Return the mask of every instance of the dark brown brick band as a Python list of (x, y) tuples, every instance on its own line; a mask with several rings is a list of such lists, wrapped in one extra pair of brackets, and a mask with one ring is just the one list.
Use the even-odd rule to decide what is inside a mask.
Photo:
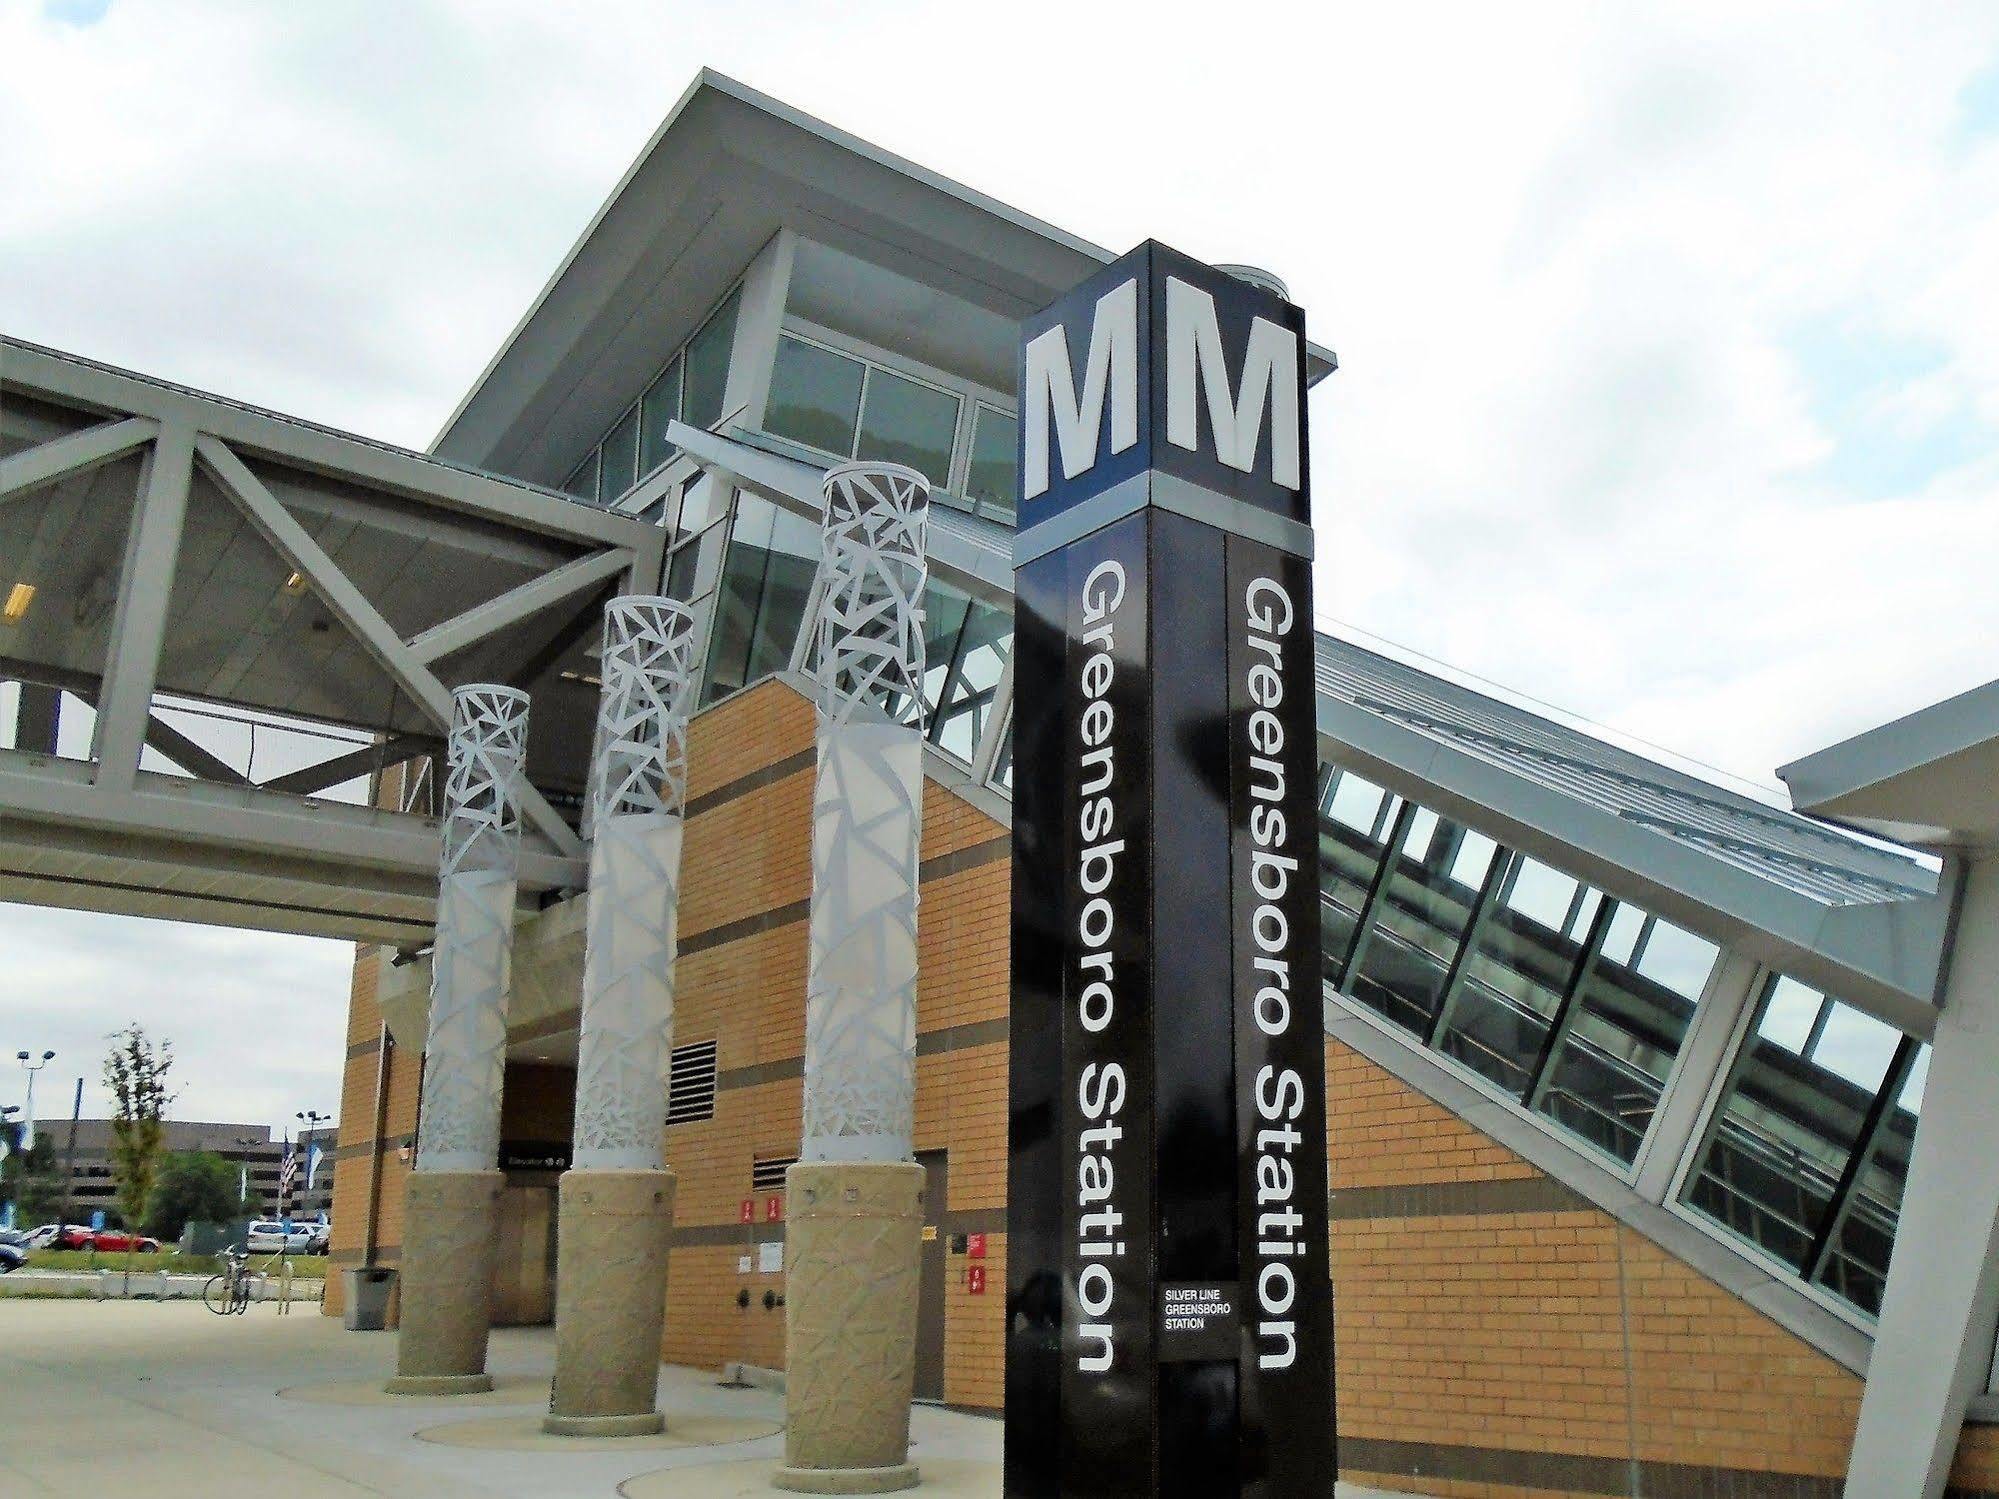
[(1330, 1197), (1330, 1215), (1334, 1221), (1588, 1211), (1593, 1210), (1587, 1200), (1555, 1179), (1539, 1175), (1522, 1179), (1476, 1180), (1355, 1188), (1334, 1191)]
[(1338, 1462), (1344, 1473), (1395, 1475), (1607, 1495), (1643, 1494), (1649, 1499), (1841, 1499), (1843, 1477), (1722, 1468), (1582, 1455), (1396, 1441), (1346, 1436), (1339, 1439)]

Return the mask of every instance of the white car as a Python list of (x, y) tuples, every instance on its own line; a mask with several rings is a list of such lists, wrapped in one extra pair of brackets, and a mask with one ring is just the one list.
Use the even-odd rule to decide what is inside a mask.
[(250, 1253), (304, 1252), (314, 1247), (317, 1225), (295, 1222), (291, 1224), (289, 1233), (281, 1220), (254, 1220), (248, 1226), (246, 1247)]
[(61, 1225), (49, 1222), (26, 1232), (21, 1241), (22, 1248), (32, 1250), (52, 1247), (60, 1231)]

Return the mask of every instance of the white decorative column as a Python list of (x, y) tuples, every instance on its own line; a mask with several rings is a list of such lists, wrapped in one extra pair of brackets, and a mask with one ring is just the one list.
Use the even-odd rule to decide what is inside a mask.
[(561, 1178), (556, 1371), (545, 1429), (560, 1435), (625, 1436), (658, 1432), (665, 1422), (655, 1408), (675, 1186), (662, 1152), (670, 1070), (677, 896), (685, 804), (686, 738), (694, 671), (694, 619), (687, 607), (664, 597), (625, 597), (608, 605), (604, 624), (601, 695), (591, 787), (591, 855), (572, 1168)]
[(860, 462), (825, 475), (821, 612), (817, 624), (818, 721), (801, 1161), (787, 1171), (787, 1426), (785, 1463), (773, 1480), (780, 1489), (825, 1493), (885, 1492), (915, 1486), (919, 1474), (907, 1458), (916, 1328), (924, 1173), (912, 1158), (915, 1079), (918, 863), (922, 797), (923, 619), (928, 482), (911, 468)]
[(497, 1167), (509, 980), (521, 835), (520, 796), (524, 781), (529, 706), (526, 694), (503, 685), (475, 684), (455, 690), (448, 745), (441, 871), (416, 1165), (405, 1195), (397, 1374), (386, 1387), (393, 1394), (458, 1394), (492, 1389), (485, 1365), (490, 1309), (491, 1252), (502, 1174)]

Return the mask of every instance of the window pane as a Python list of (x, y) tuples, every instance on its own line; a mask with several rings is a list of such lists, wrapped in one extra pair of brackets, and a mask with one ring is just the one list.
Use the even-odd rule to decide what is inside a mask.
[(917, 470), (940, 488), (947, 482), (959, 405), (958, 398), (879, 368), (870, 370), (856, 453), (857, 458), (901, 463)]
[[(1610, 936), (1579, 991), (1576, 1011), (1541, 1091), (1538, 1109), (1598, 1149), (1626, 1163), (1634, 1162), (1719, 951), (1703, 939), (1640, 912), (1643, 941), (1619, 945), (1625, 960), (1613, 957)], [(1612, 915), (1609, 933), (1619, 933), (1623, 917), (1639, 909), (1625, 904)]]
[(1524, 1095), (1582, 951), (1583, 942), (1565, 931), (1571, 904), (1581, 893), (1574, 879), (1521, 854), (1506, 853), (1511, 863), (1469, 958), (1440, 1046), (1443, 1051), (1518, 1097)]
[(593, 449), (562, 484), (563, 492), (586, 501), (595, 502), (598, 496), (598, 452)]
[(968, 765), (983, 729), (1011, 647), (1011, 613), (971, 597), (945, 583), (933, 580), (925, 591), (926, 647), (925, 692), (929, 740)]
[(978, 506), (981, 512), (1012, 523), (1015, 513), (1017, 424), (1014, 418), (982, 406), (976, 414), (965, 485), (966, 496)]
[(704, 701), (711, 702), (744, 686), (748, 680), (749, 659), (767, 564), (775, 509), (767, 502), (747, 494), (738, 497), (715, 602)]
[(605, 505), (614, 502), (634, 485), (637, 473), (638, 413), (636, 406), (614, 426), (603, 442), (600, 499)]
[(1384, 791), (1350, 772), (1334, 770), (1322, 796), (1320, 826), (1322, 948), (1326, 982), (1340, 984), (1363, 906), (1382, 857), (1389, 819), (1383, 816), (1389, 798)]
[(1013, 779), (1012, 738), (1012, 723), (1011, 718), (1003, 730), (997, 747), (991, 779), (993, 783), (1011, 791)]
[(639, 471), (642, 477), (672, 458), (676, 450), (667, 438), (668, 423), (679, 418), (683, 365), (682, 358), (676, 357), (664, 372), (655, 380), (642, 399), (641, 449)]
[[(1685, 1198), (1689, 1204), (1727, 1229), (1801, 1271), (1859, 1137), (1877, 1088), (1860, 1086), (1817, 1063), (1790, 1043), (1795, 1030), (1792, 1016), (1808, 1002), (1815, 1011), (1821, 996), (1784, 976), (1774, 976), (1766, 987), (1756, 1029), (1744, 1046)], [(1857, 1014), (1834, 1002), (1833, 1011)]]
[(1819, 1279), (1820, 1283), (1872, 1315), (1878, 1315), (1898, 1222), (1931, 1051), (1926, 1044), (1917, 1051), (1907, 1080), (1883, 1121), (1875, 1150), (1858, 1176)]
[(780, 339), (774, 365), (765, 423), (768, 431), (844, 457), (852, 453), (862, 389), (864, 366), (858, 361), (787, 336)]
[(696, 577), (700, 542), (699, 538), (690, 538), (687, 542), (673, 550), (668, 564), (664, 592), (667, 597), (684, 602), (690, 601)]
[(685, 350), (683, 418), (690, 426), (711, 428), (723, 416), (728, 371), (736, 323), (738, 294), (733, 292), (688, 343)]
[(1456, 877), (1460, 849), (1470, 830), (1420, 808), (1411, 819), (1348, 990), (1353, 996), (1417, 1035), (1427, 1034), (1477, 899), (1485, 865), (1474, 860), (1466, 868), (1476, 870), (1475, 881), (1467, 884)]
[(705, 701), (712, 701), (787, 666), (800, 627), (818, 556), (816, 529), (809, 523), (754, 496), (743, 495), (739, 498), (717, 598)]
[(819, 534), (817, 526), (785, 510), (775, 513), (763, 592), (753, 634), (746, 681), (754, 682), (788, 666), (803, 622), (819, 556)]

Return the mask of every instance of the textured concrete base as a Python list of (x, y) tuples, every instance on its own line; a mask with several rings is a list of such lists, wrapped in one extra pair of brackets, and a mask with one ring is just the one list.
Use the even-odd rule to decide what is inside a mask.
[[(676, 1183), (672, 1173), (664, 1170), (615, 1171), (585, 1169), (568, 1171), (561, 1179), (557, 1280), (557, 1362), (549, 1420), (628, 1421), (655, 1416)], [(585, 1435), (590, 1428), (580, 1425), (562, 1428), (566, 1435)]]
[[(308, 1404), (376, 1408), (407, 1407), (418, 1395), (390, 1392), (378, 1375), (373, 1379), (330, 1381), (286, 1387), (277, 1392), (279, 1398)], [(486, 1394), (454, 1392), (450, 1398), (458, 1405), (546, 1407), (550, 1386), (547, 1378), (531, 1375), (515, 1374), (492, 1376), (492, 1390)]]
[(787, 1423), (785, 1462), (776, 1486), (802, 1492), (843, 1493), (889, 1492), (915, 1484), (916, 1471), (907, 1464), (914, 1363), (925, 1172), (915, 1163), (810, 1163), (795, 1164), (787, 1172)]
[(867, 1469), (847, 1468), (810, 1468), (802, 1469), (780, 1466), (772, 1472), (771, 1483), (776, 1489), (806, 1493), (848, 1495), (888, 1493), (915, 1488), (920, 1484), (920, 1473), (915, 1465), (906, 1463), (892, 1467)]
[(662, 1413), (654, 1411), (630, 1415), (572, 1416), (549, 1414), (542, 1419), (541, 1429), (551, 1436), (614, 1438), (659, 1434), (665, 1430), (665, 1419)]
[(400, 1375), (390, 1378), (384, 1386), (385, 1393), (392, 1396), (449, 1396), (491, 1393), (496, 1388), (490, 1374), (479, 1373), (464, 1375)]
[[(775, 1421), (761, 1418), (696, 1413), (675, 1421), (673, 1429), (613, 1436), (600, 1432), (581, 1437), (548, 1433), (541, 1418), (525, 1414), (453, 1422), (417, 1431), (416, 1438), (422, 1442), (474, 1450), (531, 1452), (604, 1453), (627, 1451), (681, 1451), (746, 1443), (774, 1436), (780, 1428)], [(559, 1491), (568, 1494), (582, 1491), (567, 1485)]]
[(491, 1293), (491, 1250), (497, 1226), (497, 1204), (504, 1180), (501, 1171), (415, 1172), (407, 1180), (404, 1215), (404, 1237), (400, 1265), (400, 1316), (397, 1375), (386, 1387), (391, 1393), (432, 1395), (489, 1391), (493, 1385), (485, 1373)]
[[(624, 1499), (761, 1499), (767, 1499), (772, 1487), (783, 1487), (778, 1476), (787, 1470), (767, 1459), (671, 1467), (626, 1480), (618, 1489)], [(999, 1499), (1002, 1494), (1002, 1469), (998, 1462), (946, 1457), (926, 1457), (921, 1466), (921, 1480), (916, 1492), (931, 1499)], [(1341, 1499), (1347, 1499), (1347, 1489), (1340, 1489)]]

